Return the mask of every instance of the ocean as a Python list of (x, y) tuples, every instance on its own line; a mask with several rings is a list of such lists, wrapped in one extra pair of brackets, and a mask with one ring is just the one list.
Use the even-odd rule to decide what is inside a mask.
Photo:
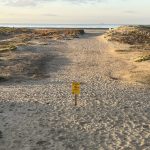
[(84, 28), (84, 29), (88, 28), (86, 29), (90, 28), (93, 29), (91, 28), (95, 29), (110, 28), (115, 28), (123, 25), (115, 24), (0, 24), (0, 27), (9, 27), (24, 28)]

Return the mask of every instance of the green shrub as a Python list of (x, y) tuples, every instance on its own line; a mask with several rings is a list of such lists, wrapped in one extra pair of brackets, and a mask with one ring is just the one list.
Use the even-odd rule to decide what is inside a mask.
[(135, 58), (135, 62), (140, 62), (150, 60), (150, 55), (144, 55), (146, 56), (142, 56), (136, 59)]

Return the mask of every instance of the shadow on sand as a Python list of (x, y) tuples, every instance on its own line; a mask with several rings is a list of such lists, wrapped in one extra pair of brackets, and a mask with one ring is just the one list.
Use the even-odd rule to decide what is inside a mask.
[(5, 78), (0, 78), (2, 79), (0, 83), (2, 85), (6, 85), (15, 83), (20, 83), (23, 81), (33, 81), (40, 80), (45, 78), (49, 78), (51, 74), (58, 71), (70, 63), (70, 60), (67, 59), (63, 53), (64, 49), (62, 48), (64, 47), (60, 48), (48, 45), (46, 46), (40, 46), (34, 45), (36, 46), (25, 46), (18, 48), (18, 50), (14, 52), (10, 52), (12, 53), (7, 55), (15, 58), (11, 59), (6, 60), (8, 61), (0, 61), (1, 71), (1, 72), (10, 74), (9, 76)]

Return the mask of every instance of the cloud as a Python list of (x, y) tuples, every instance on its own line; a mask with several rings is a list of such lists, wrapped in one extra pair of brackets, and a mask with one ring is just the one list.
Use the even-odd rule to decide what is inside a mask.
[(16, 6), (35, 6), (36, 5), (41, 1), (41, 2), (45, 0), (36, 0), (37, 1), (33, 0), (6, 0), (3, 2), (5, 5)]
[(132, 10), (126, 10), (128, 11), (124, 11), (124, 13), (129, 14), (135, 14), (136, 12)]
[[(73, 2), (73, 3), (96, 3), (96, 2), (103, 2), (104, 0), (62, 0), (63, 1)], [(105, 0), (106, 1), (106, 0)]]
[(45, 13), (46, 14), (41, 14), (42, 16), (51, 17), (59, 17), (61, 16), (57, 14)]
[(13, 6), (34, 6), (40, 4), (38, 3), (51, 2), (56, 2), (57, 1), (57, 2), (61, 1), (65, 2), (69, 2), (77, 4), (80, 4), (93, 3), (103, 2), (104, 0), (1, 0), (3, 4)]

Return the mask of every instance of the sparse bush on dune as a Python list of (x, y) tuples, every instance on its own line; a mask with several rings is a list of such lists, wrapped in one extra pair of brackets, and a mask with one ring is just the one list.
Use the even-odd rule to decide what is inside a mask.
[[(84, 30), (72, 29), (27, 29), (7, 28), (0, 28), (0, 37), (2, 37), (0, 40), (0, 60), (1, 64), (0, 71), (0, 82), (6, 81), (13, 78), (19, 77), (31, 79), (45, 77), (45, 72), (43, 65), (45, 65), (46, 59), (48, 59), (47, 61), (49, 60), (49, 56), (44, 56), (41, 54), (36, 52), (22, 51), (14, 51), (16, 50), (18, 46), (25, 46), (30, 45), (30, 41), (32, 44), (32, 41), (39, 39), (39, 41), (43, 41), (43, 39), (54, 39), (58, 40), (58, 39), (62, 40), (66, 39), (67, 40), (75, 38), (77, 38), (79, 35), (84, 34)], [(43, 44), (48, 44), (46, 43), (42, 43), (43, 46)], [(18, 57), (20, 61), (18, 61)]]
[(64, 32), (66, 34), (70, 35), (75, 34), (79, 34), (77, 35), (82, 34), (80, 35), (84, 34), (84, 30), (80, 29), (65, 29), (67, 30), (62, 31), (64, 30), (61, 31)]
[(1, 40), (0, 43), (0, 51), (1, 53), (9, 51), (16, 50), (17, 48), (17, 46), (23, 45), (27, 45), (29, 41), (31, 41), (33, 39), (39, 39), (45, 37), (43, 38), (52, 39), (61, 39), (59, 40), (68, 39), (77, 38), (79, 35), (84, 34), (84, 30), (76, 29), (34, 29), (18, 28), (14, 28), (0, 27), (0, 36), (5, 36), (8, 38), (5, 40)]
[(33, 31), (35, 34), (47, 35), (60, 34), (68, 34), (66, 35), (73, 34), (84, 34), (84, 30), (78, 29), (37, 29)]
[(135, 59), (135, 62), (140, 62), (150, 60), (150, 54), (148, 55), (140, 56), (139, 58)]
[(0, 45), (0, 52), (12, 51), (17, 49), (18, 48), (14, 45)]
[(0, 27), (0, 35), (6, 36), (10, 35), (19, 34), (26, 33), (30, 33), (33, 31), (31, 29), (23, 28), (14, 28), (4, 27)]
[(138, 52), (142, 52), (139, 57), (135, 59), (135, 62), (140, 62), (150, 60), (150, 55), (148, 54), (144, 54), (145, 52), (150, 53), (150, 27), (148, 26), (124, 26), (114, 29), (108, 31), (105, 36), (109, 41), (116, 41), (120, 43), (123, 43), (133, 45), (127, 50), (122, 51), (116, 50), (116, 52), (131, 52), (135, 51)]
[(32, 34), (29, 34), (28, 37), (31, 38), (37, 38), (35, 39), (39, 38), (43, 38), (44, 36), (44, 38), (60, 40), (67, 39), (78, 38), (79, 36), (84, 34), (84, 30), (76, 29), (34, 29), (36, 30), (32, 30)]
[(16, 37), (17, 41), (22, 42), (27, 42), (31, 40), (34, 36), (32, 33), (30, 34), (23, 33), (25, 34), (20, 34), (15, 36), (15, 39)]
[(11, 28), (1, 27), (0, 30), (0, 35), (5, 36), (9, 36), (18, 37), (18, 40), (22, 40), (22, 42), (30, 41), (33, 38), (43, 37), (47, 38), (64, 39), (75, 38), (80, 37), (78, 36), (84, 34), (84, 30), (80, 29), (34, 29), (18, 28)]
[(149, 44), (150, 42), (150, 27), (144, 26), (124, 26), (114, 29), (110, 30), (106, 33), (106, 37), (111, 41), (117, 41), (123, 43), (132, 44), (130, 45), (139, 44)]
[(50, 38), (62, 39), (66, 38), (64, 39), (71, 38), (76, 38), (80, 35), (84, 34), (84, 30), (76, 29), (37, 29), (32, 32), (37, 36), (42, 36)]
[(15, 50), (17, 49), (17, 46), (21, 45), (25, 45), (30, 41), (33, 39), (41, 38), (54, 39), (58, 40), (57, 39), (61, 40), (66, 39), (70, 39), (79, 37), (79, 35), (84, 34), (84, 30), (76, 29), (35, 29), (17, 28), (13, 28), (1, 27), (0, 30), (0, 35), (5, 36), (9, 36), (7, 37), (11, 38), (6, 40), (0, 41), (0, 52), (3, 52)]

